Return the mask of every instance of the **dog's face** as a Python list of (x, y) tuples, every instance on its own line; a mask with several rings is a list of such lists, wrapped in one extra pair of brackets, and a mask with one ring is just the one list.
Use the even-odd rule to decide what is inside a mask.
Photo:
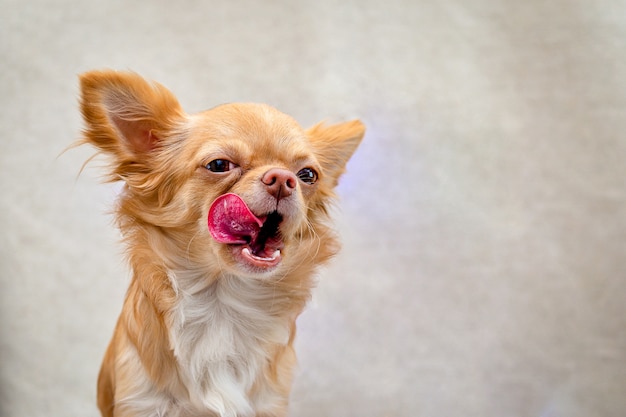
[(113, 157), (111, 180), (125, 180), (127, 186), (119, 204), (118, 215), (122, 230), (142, 227), (151, 229), (151, 243), (164, 257), (190, 268), (204, 267), (212, 271), (225, 270), (236, 275), (259, 277), (281, 276), (304, 265), (306, 258), (321, 260), (331, 255), (332, 249), (322, 250), (320, 246), (334, 246), (334, 241), (324, 225), (330, 198), (346, 163), (360, 142), (365, 130), (359, 121), (327, 126), (319, 125), (305, 131), (290, 117), (267, 105), (255, 104), (228, 104), (194, 115), (184, 113), (173, 95), (160, 85), (150, 84), (135, 74), (110, 72), (92, 72), (81, 76), (82, 110), (87, 125), (85, 140)]
[(202, 200), (199, 229), (210, 232), (212, 239), (207, 242), (225, 266), (240, 273), (267, 274), (279, 267), (283, 257), (289, 253), (290, 243), (304, 234), (309, 222), (308, 213), (315, 199), (322, 168), (310, 145), (305, 131), (291, 118), (268, 106), (252, 104), (232, 104), (218, 107), (193, 117), (194, 128), (188, 140), (195, 149), (196, 171), (189, 180), (194, 191), (189, 198)]

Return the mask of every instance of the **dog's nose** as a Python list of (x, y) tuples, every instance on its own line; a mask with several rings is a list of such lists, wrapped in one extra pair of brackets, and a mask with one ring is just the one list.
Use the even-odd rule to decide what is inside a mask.
[(263, 176), (261, 180), (266, 185), (266, 189), (268, 193), (277, 199), (285, 198), (291, 195), (296, 188), (297, 184), (297, 178), (293, 173), (285, 169), (274, 168), (267, 171)]

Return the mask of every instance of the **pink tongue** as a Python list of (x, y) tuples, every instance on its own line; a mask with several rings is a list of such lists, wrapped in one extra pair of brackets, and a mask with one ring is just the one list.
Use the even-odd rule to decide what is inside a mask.
[(208, 216), (208, 224), (209, 230), (214, 239), (220, 243), (233, 244), (237, 244), (248, 243), (257, 236), (262, 225), (263, 221), (254, 215), (243, 200), (237, 195), (232, 193), (228, 193), (217, 198), (211, 205)]

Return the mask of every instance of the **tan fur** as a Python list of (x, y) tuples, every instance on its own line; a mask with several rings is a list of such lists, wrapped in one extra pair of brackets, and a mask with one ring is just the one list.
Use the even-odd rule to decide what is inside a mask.
[[(340, 245), (328, 224), (328, 209), (337, 181), (365, 132), (359, 121), (330, 126), (318, 125), (306, 132), (293, 119), (268, 106), (257, 104), (228, 104), (194, 115), (187, 115), (170, 92), (159, 84), (149, 83), (136, 74), (110, 71), (95, 71), (81, 75), (81, 107), (86, 126), (83, 143), (90, 143), (110, 158), (109, 180), (125, 182), (115, 213), (126, 244), (132, 278), (115, 331), (104, 358), (98, 382), (98, 405), (103, 416), (285, 416), (295, 358), (293, 348), (295, 321), (309, 299), (316, 269), (336, 253)], [(273, 203), (285, 217), (279, 228), (284, 242), (281, 264), (274, 268), (253, 268), (234, 256), (232, 246), (213, 241), (207, 227), (207, 213), (212, 202), (223, 193), (237, 193), (255, 213), (264, 214)], [(260, 179), (270, 168), (281, 168), (296, 173), (305, 166), (315, 168), (320, 177), (314, 185), (299, 183), (295, 194), (279, 202), (272, 201)], [(204, 167), (217, 158), (234, 161), (237, 171), (217, 174)]]

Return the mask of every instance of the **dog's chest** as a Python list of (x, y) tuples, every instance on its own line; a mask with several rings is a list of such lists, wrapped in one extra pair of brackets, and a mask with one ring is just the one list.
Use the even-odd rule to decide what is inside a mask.
[(233, 415), (242, 416), (253, 415), (253, 410), (260, 406), (257, 402), (273, 401), (269, 398), (249, 398), (248, 394), (261, 375), (269, 360), (268, 346), (287, 343), (289, 339), (289, 320), (272, 311), (272, 292), (260, 285), (235, 279), (224, 279), (198, 291), (178, 281), (178, 300), (171, 316), (170, 340), (179, 365), (180, 376), (189, 393), (190, 406), (199, 409), (211, 409), (219, 415)]

